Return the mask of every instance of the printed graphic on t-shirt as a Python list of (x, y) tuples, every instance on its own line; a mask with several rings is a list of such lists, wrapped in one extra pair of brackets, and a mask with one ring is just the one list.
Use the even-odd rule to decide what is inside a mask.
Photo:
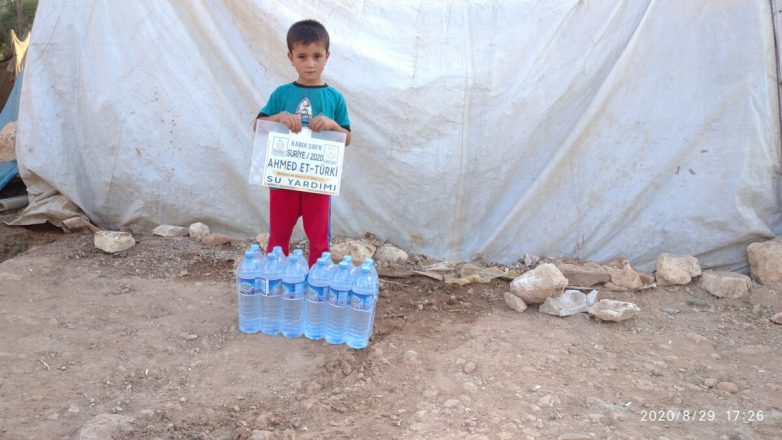
[(296, 114), (300, 116), (300, 119), (303, 126), (308, 126), (308, 125), (312, 118), (312, 108), (311, 103), (309, 99), (305, 97), (298, 105), (296, 110)]

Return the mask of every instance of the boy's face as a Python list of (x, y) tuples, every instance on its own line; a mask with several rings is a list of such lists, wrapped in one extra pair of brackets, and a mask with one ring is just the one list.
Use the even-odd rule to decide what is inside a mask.
[(299, 43), (293, 43), (293, 47), (292, 51), (288, 53), (288, 57), (297, 72), (299, 76), (297, 82), (303, 85), (315, 86), (324, 84), (321, 78), (321, 76), (329, 56), (329, 52), (325, 49), (325, 45), (320, 42), (316, 42), (306, 45)]

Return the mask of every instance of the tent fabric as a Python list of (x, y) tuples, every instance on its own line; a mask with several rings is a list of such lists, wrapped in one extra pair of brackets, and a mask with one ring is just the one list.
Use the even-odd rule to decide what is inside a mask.
[(369, 232), (411, 251), (445, 259), (468, 260), (479, 257), (502, 263), (517, 261), (524, 253), (602, 261), (621, 256), (647, 270), (661, 252), (696, 255), (705, 267), (736, 268), (746, 265), (745, 245), (780, 233), (780, 120), (772, 10), (766, 0), (725, 0), (707, 3), (654, 0), (603, 2), (564, 1), (384, 2), (230, 0), (223, 2), (40, 3), (32, 33), (18, 127), (17, 153), (23, 178), (36, 195), (56, 188), (103, 228), (205, 222), (214, 230), (248, 238), (268, 229), (268, 191), (247, 184), (253, 137), (251, 121), (276, 85), (296, 79), (286, 56), (285, 33), (294, 20), (313, 17), (325, 23), (331, 35), (331, 55), (323, 78), (345, 94), (351, 116), (353, 143), (347, 148), (341, 195), (333, 200), (332, 233), (356, 236)]
[(9, 161), (4, 161), (0, 162), (0, 190), (2, 189), (17, 175), (18, 169), (17, 160), (11, 160)]
[(0, 131), (9, 123), (18, 119), (19, 107), (24, 75), (24, 72), (21, 72), (14, 82), (7, 100), (0, 114)]

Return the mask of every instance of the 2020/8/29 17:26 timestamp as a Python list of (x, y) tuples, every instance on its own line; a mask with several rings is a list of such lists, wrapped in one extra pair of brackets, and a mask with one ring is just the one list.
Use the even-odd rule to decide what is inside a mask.
[(657, 410), (641, 410), (641, 421), (646, 422), (661, 422), (665, 423), (672, 422), (713, 422), (722, 421), (748, 423), (762, 422), (765, 416), (762, 410), (725, 410), (699, 409), (695, 410), (673, 409), (661, 409)]

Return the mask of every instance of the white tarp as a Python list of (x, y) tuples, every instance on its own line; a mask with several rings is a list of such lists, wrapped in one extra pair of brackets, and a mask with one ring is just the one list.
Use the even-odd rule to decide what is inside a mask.
[(681, 1), (677, 0), (357, 1), (270, 1), (66, 2), (41, 0), (34, 25), (20, 112), (17, 153), (32, 192), (44, 192), (51, 185), (83, 209), (96, 224), (108, 227), (205, 222), (215, 230), (249, 238), (268, 228), (267, 190), (246, 184), (252, 145), (251, 121), (276, 85), (296, 78), (286, 57), (285, 32), (296, 19), (317, 18), (331, 33), (331, 56), (323, 77), (344, 94), (349, 106), (354, 139), (346, 154), (341, 196), (333, 200), (332, 233), (359, 236), (367, 231), (409, 250), (440, 258), (467, 260), (477, 257), (508, 263), (527, 253), (601, 261), (623, 255), (644, 269), (662, 252), (697, 255), (705, 267), (745, 265), (745, 245), (780, 233), (780, 131), (772, 12), (768, 0)]

